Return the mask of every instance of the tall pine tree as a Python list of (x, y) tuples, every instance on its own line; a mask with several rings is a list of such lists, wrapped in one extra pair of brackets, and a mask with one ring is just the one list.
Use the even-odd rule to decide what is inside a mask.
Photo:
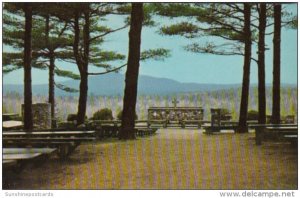
[(24, 43), (24, 129), (25, 131), (29, 131), (33, 129), (33, 125), (32, 106), (32, 96), (31, 75), (31, 43), (32, 37), (31, 39), (32, 25), (32, 5), (29, 3), (24, 3), (23, 9), (25, 14), (25, 22)]
[(121, 127), (120, 136), (119, 134), (120, 139), (135, 139), (135, 133), (134, 129), (135, 123), (135, 110), (137, 95), (138, 74), (139, 72), (140, 60), (141, 36), (143, 20), (144, 16), (143, 11), (143, 3), (132, 3), (132, 7), (130, 23), (129, 40), (129, 51), (127, 67), (125, 83), (125, 87), (123, 103), (122, 123)]
[(272, 123), (277, 124), (281, 123), (280, 122), (280, 77), (281, 57), (281, 8), (281, 4), (279, 3), (275, 3), (274, 6), (274, 27), (273, 48), (273, 94), (272, 115)]
[(267, 19), (266, 12), (266, 3), (260, 3), (259, 6), (258, 10), (259, 14), (259, 30), (258, 51), (258, 98), (259, 96), (258, 105), (258, 123), (261, 124), (265, 124), (266, 122), (266, 101), (265, 80), (265, 41), (266, 21), (266, 17)]

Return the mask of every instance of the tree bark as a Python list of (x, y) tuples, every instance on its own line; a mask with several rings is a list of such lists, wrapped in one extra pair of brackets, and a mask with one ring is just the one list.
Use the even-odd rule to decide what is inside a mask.
[(141, 35), (143, 19), (143, 3), (132, 3), (131, 20), (129, 35), (129, 51), (127, 69), (126, 74), (124, 95), (123, 104), (122, 122), (121, 129), (119, 137), (121, 139), (135, 139), (135, 133), (134, 129), (135, 125), (135, 114), (137, 94), (138, 81), (139, 67), (140, 57)]
[(48, 14), (45, 18), (45, 38), (46, 46), (48, 50), (49, 66), (49, 76), (48, 101), (51, 105), (51, 118), (52, 120), (55, 119), (55, 88), (54, 84), (55, 82), (54, 78), (55, 60), (54, 52), (51, 46), (50, 45), (49, 41), (50, 23), (50, 17)]
[(24, 3), (25, 21), (25, 25), (24, 46), (24, 129), (25, 131), (29, 131), (33, 129), (33, 125), (32, 106), (32, 91), (31, 82), (32, 84), (31, 75), (31, 47), (32, 17), (32, 6), (28, 3)]
[(259, 10), (259, 31), (258, 52), (258, 123), (261, 124), (265, 124), (266, 122), (266, 102), (265, 81), (265, 39), (266, 19), (266, 3), (260, 3)]
[(250, 75), (251, 55), (251, 43), (252, 45), (251, 36), (250, 22), (251, 18), (251, 4), (247, 3), (244, 3), (244, 40), (245, 50), (244, 63), (243, 74), (242, 91), (240, 107), (239, 124), (238, 131), (241, 133), (248, 132), (247, 125), (247, 121), (248, 101), (249, 93)]
[(79, 53), (80, 28), (79, 27), (79, 12), (76, 12), (75, 17), (75, 22), (74, 26), (75, 34), (73, 50), (74, 48), (74, 54), (78, 68), (79, 68), (81, 78), (79, 90), (79, 101), (78, 106), (77, 121), (77, 125), (79, 125), (84, 124), (86, 112), (86, 108), (88, 92), (88, 75), (89, 53), (89, 48), (90, 42), (89, 44), (90, 34), (90, 19), (89, 12), (88, 8), (85, 8), (84, 12), (84, 16), (85, 22), (83, 32), (83, 55)]
[(54, 52), (52, 51), (50, 51), (50, 57), (49, 63), (50, 61), (49, 68), (49, 96), (48, 101), (51, 105), (51, 118), (52, 120), (55, 119), (55, 88), (54, 83), (55, 85), (54, 75), (55, 63)]
[(272, 114), (272, 123), (277, 124), (281, 123), (280, 122), (280, 76), (281, 60), (281, 56), (280, 51), (281, 53), (281, 4), (279, 3), (275, 3), (274, 6), (274, 28), (273, 49), (273, 93)]
[(78, 108), (77, 121), (77, 125), (79, 125), (84, 124), (86, 111), (87, 96), (88, 84), (88, 78), (86, 74), (81, 74), (80, 87), (79, 99)]

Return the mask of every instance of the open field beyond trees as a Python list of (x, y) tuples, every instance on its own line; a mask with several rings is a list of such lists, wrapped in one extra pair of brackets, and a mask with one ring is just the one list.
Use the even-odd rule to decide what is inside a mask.
[(111, 140), (81, 145), (68, 161), (61, 161), (54, 156), (49, 159), (42, 166), (31, 169), (27, 168), (9, 186), (13, 189), (298, 189), (297, 151), (287, 143), (266, 142), (261, 146), (256, 146), (253, 133), (242, 134), (224, 133), (216, 135), (204, 135), (200, 130), (160, 129), (155, 135), (131, 141), (123, 141)]

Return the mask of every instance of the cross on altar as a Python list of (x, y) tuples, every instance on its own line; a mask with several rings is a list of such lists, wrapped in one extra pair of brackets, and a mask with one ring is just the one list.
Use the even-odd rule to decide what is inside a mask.
[(172, 101), (173, 105), (174, 103), (174, 108), (176, 108), (177, 104), (178, 103), (180, 102), (176, 100), (178, 99), (174, 98)]

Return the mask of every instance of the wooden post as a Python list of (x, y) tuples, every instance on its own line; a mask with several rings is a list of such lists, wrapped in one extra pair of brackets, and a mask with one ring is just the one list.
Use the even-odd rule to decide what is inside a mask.
[(263, 127), (259, 126), (255, 128), (255, 137), (256, 145), (261, 145), (262, 143), (263, 129)]
[(211, 127), (220, 127), (221, 121), (221, 109), (217, 108), (219, 109), (213, 109), (212, 107), (211, 112)]

